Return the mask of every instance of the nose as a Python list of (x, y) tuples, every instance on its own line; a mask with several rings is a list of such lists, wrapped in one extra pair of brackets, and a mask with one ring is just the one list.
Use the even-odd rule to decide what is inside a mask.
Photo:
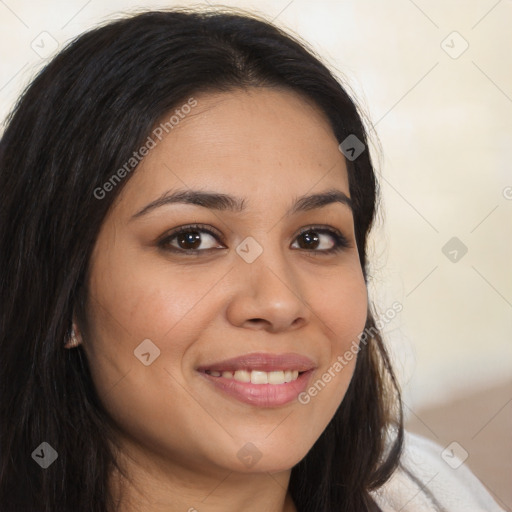
[(311, 310), (304, 297), (308, 284), (306, 275), (302, 275), (292, 267), (280, 248), (272, 249), (267, 246), (255, 261), (248, 263), (238, 256), (235, 265), (235, 270), (230, 278), (234, 279), (233, 292), (227, 308), (227, 317), (231, 324), (238, 327), (275, 332), (298, 329), (307, 324), (310, 318)]

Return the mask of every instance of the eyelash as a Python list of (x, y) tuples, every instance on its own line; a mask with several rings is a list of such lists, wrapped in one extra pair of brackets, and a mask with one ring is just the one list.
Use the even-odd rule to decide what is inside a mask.
[[(206, 233), (210, 235), (219, 242), (220, 235), (201, 224), (192, 224), (178, 228), (167, 234), (158, 242), (158, 246), (163, 249), (170, 252), (193, 255), (199, 256), (201, 252), (207, 252), (216, 248), (206, 249), (182, 249), (175, 247), (169, 245), (171, 241), (179, 235), (184, 233), (195, 232)], [(318, 234), (328, 234), (334, 239), (334, 246), (326, 250), (317, 250), (299, 249), (299, 250), (326, 255), (337, 253), (344, 249), (351, 247), (351, 245), (344, 235), (339, 230), (332, 228), (328, 228), (324, 226), (317, 226), (313, 225), (301, 230), (297, 235), (296, 239), (308, 232), (314, 232)]]

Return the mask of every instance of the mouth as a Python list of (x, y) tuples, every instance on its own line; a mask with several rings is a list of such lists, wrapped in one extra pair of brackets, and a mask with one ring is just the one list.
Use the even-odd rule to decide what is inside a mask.
[(266, 384), (279, 385), (295, 381), (304, 371), (300, 372), (297, 370), (280, 370), (268, 372), (261, 370), (254, 370), (242, 369), (244, 370), (228, 371), (205, 370), (205, 373), (213, 377), (221, 377), (227, 379), (233, 379), (239, 382), (251, 383), (259, 385)]
[(263, 407), (275, 407), (284, 405), (296, 400), (298, 395), (306, 388), (316, 366), (311, 359), (297, 354), (258, 354), (250, 354), (228, 360), (201, 366), (197, 370), (213, 387), (216, 391), (220, 391), (223, 395), (251, 405)]

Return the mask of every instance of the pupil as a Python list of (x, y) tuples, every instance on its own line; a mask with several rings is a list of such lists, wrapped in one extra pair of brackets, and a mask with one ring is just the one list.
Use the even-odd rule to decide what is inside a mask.
[[(318, 235), (311, 235), (312, 232), (307, 232), (302, 235), (303, 240), (306, 242), (306, 245), (317, 242), (318, 244), (319, 239)], [(314, 247), (316, 248), (317, 247), (317, 243)], [(308, 248), (312, 248), (310, 247), (305, 247)]]
[(182, 243), (186, 244), (190, 244), (194, 246), (192, 247), (183, 247), (181, 248), (188, 249), (196, 249), (200, 244), (200, 236), (198, 232), (188, 232), (183, 234), (179, 237), (179, 243), (181, 247)]

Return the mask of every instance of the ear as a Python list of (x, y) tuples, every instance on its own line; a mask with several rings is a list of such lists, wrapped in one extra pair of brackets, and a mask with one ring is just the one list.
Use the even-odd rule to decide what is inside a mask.
[(73, 321), (71, 334), (69, 338), (63, 346), (67, 349), (75, 348), (82, 343), (82, 337), (76, 325), (76, 321)]

